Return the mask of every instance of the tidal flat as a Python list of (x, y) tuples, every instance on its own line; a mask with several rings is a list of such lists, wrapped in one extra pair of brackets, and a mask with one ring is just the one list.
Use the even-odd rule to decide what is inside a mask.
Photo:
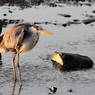
[[(44, 29), (49, 31), (53, 33), (53, 35), (44, 35), (46, 34), (41, 35), (38, 43), (32, 50), (23, 55), (21, 53), (20, 60), (20, 64), (22, 79), (22, 85), (23, 83), (22, 89), (20, 95), (95, 95), (95, 64), (91, 69), (87, 69), (75, 71), (67, 72), (62, 72), (54, 68), (50, 59), (50, 57), (55, 51), (62, 52), (77, 54), (79, 54), (90, 57), (93, 61), (95, 63), (95, 2), (90, 2), (86, 1), (84, 2), (80, 1), (76, 3), (70, 1), (65, 3), (61, 2), (63, 0), (60, 0), (60, 2), (47, 3), (45, 4), (41, 3), (40, 5), (32, 5), (32, 7), (28, 7), (22, 8), (16, 5), (10, 6), (7, 3), (1, 6), (0, 7), (0, 18), (1, 20), (5, 20), (4, 23), (1, 34), (8, 28), (12, 25), (19, 22), (26, 22), (37, 23), (41, 25)], [(13, 54), (13, 53), (9, 52), (8, 53), (2, 54), (2, 65), (0, 65), (0, 95), (11, 95), (13, 83), (13, 72), (11, 64), (11, 58)], [(56, 93), (52, 93), (47, 87), (52, 86), (57, 87), (57, 91)], [(18, 80), (17, 83), (14, 95), (17, 95), (19, 84)], [(86, 22), (89, 21), (91, 22)]]

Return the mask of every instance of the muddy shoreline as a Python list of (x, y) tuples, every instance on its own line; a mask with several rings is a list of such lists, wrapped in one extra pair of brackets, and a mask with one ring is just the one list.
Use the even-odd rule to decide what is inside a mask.
[[(45, 35), (41, 35), (38, 43), (35, 48), (24, 55), (22, 56), (21, 54), (20, 58), (20, 62), (21, 72), (23, 84), (22, 90), (20, 95), (72, 95), (94, 95), (95, 93), (95, 65), (93, 65), (93, 68), (85, 70), (81, 70), (68, 72), (62, 72), (58, 70), (56, 70), (52, 65), (52, 61), (51, 63), (50, 57), (55, 51), (85, 55), (90, 57), (93, 61), (95, 64), (95, 4), (90, 2), (80, 2), (80, 1), (76, 3), (75, 4), (69, 1), (70, 2), (63, 3), (63, 1), (61, 0), (57, 0), (60, 2), (49, 2), (44, 3), (42, 2), (39, 6), (38, 4), (34, 5), (33, 4), (31, 8), (29, 7), (21, 7), (24, 5), (18, 6), (21, 4), (15, 6), (12, 4), (4, 3), (3, 6), (0, 6), (0, 10), (1, 14), (0, 13), (1, 18), (0, 18), (3, 22), (2, 34), (7, 28), (8, 28), (12, 25), (19, 22), (30, 22), (39, 24), (45, 29), (53, 33), (53, 35), (51, 36)], [(14, 83), (13, 76), (13, 75), (11, 63), (11, 58), (13, 54), (9, 52), (10, 53), (2, 54), (2, 65), (0, 65), (0, 95), (10, 95), (12, 91), (13, 81)], [(57, 89), (56, 93), (52, 93), (49, 89), (50, 86), (53, 86), (57, 88)], [(15, 91), (15, 95), (17, 95), (18, 88), (19, 86), (19, 82), (17, 81), (16, 89)], [(7, 0), (8, 1), (14, 1), (12, 0)], [(6, 0), (2, 0), (2, 1), (6, 1)], [(21, 0), (19, 0), (20, 3)]]
[[(57, 7), (57, 3), (64, 3), (78, 5), (82, 5), (80, 6), (84, 5), (91, 6), (92, 5), (91, 2), (95, 2), (93, 0), (89, 0), (89, 3), (84, 3), (86, 4), (82, 3), (83, 2), (87, 1), (85, 0), (73, 0), (75, 1), (72, 0), (72, 2), (69, 0), (18, 0), (20, 1), (14, 0), (0, 0), (1, 2), (0, 1), (0, 6), (6, 5), (9, 6), (18, 6), (23, 9), (26, 8), (28, 8), (29, 6), (29, 8), (33, 6), (37, 6), (41, 4), (45, 5), (49, 5), (51, 7)], [(79, 2), (79, 1), (83, 1), (80, 3)], [(61, 6), (60, 5), (60, 7), (61, 7)]]
[[(89, 6), (89, 8), (92, 4), (91, 2), (93, 1), (89, 1), (89, 3), (84, 3), (85, 0), (81, 0), (77, 1), (78, 0), (74, 1), (77, 3), (73, 3), (73, 0), (72, 3), (70, 1), (66, 2), (68, 1), (59, 0), (54, 2), (54, 0), (52, 1), (53, 0), (46, 1), (42, 0), (18, 0), (20, 1), (14, 0), (1, 0), (0, 5), (1, 6), (2, 6), (6, 5), (10, 7), (11, 6), (18, 6), (18, 7), (23, 9), (28, 8), (32, 8), (32, 6), (39, 6), (41, 4), (48, 6), (47, 5), (50, 7), (65, 7), (63, 6), (58, 5), (56, 4), (62, 3), (71, 5), (76, 6), (80, 6), (84, 5), (85, 6)], [(86, 25), (87, 24), (91, 24), (92, 27), (94, 25), (90, 23), (92, 23), (95, 22), (95, 17), (94, 15), (86, 14), (87, 15), (81, 14), (85, 17), (89, 17), (88, 18), (83, 20), (77, 19), (76, 18), (71, 21), (70, 21), (63, 23), (58, 23), (57, 21), (55, 22), (50, 22), (46, 21), (42, 22), (44, 21), (40, 22), (32, 22), (35, 23), (40, 24), (44, 24), (48, 25), (46, 24), (60, 25), (64, 27), (69, 26), (72, 24), (82, 24), (82, 23)], [(4, 19), (0, 19), (3, 23), (3, 27), (5, 27), (9, 24), (15, 24), (21, 22), (25, 21), (23, 20), (25, 19), (6, 19), (6, 18), (8, 14), (12, 14), (14, 12), (9, 9), (8, 13), (4, 13), (4, 15), (3, 13)], [(60, 14), (56, 14), (63, 17), (64, 18), (70, 18), (73, 16), (70, 14), (62, 14), (58, 13)], [(92, 10), (92, 13), (95, 13), (95, 10)], [(82, 1), (81, 3), (78, 1)], [(47, 1), (49, 2), (47, 4)]]

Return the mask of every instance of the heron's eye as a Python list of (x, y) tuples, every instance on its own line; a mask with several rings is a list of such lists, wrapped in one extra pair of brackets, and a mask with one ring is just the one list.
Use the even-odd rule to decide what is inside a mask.
[(39, 30), (41, 29), (37, 28), (35, 29)]
[(40, 28), (39, 27), (35, 25), (34, 28), (36, 28), (36, 30), (40, 30)]
[(38, 30), (39, 30), (39, 27), (37, 26), (34, 27)]
[(31, 27), (34, 27), (37, 31), (42, 29), (37, 25), (35, 24)]

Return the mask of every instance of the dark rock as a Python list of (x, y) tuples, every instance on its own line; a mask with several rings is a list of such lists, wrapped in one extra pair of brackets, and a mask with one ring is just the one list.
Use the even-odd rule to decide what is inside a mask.
[(3, 27), (5, 27), (9, 24), (14, 24), (19, 23), (25, 21), (22, 19), (23, 20), (18, 19), (14, 20), (16, 19), (2, 19), (3, 23)]
[(3, 14), (3, 16), (6, 16), (8, 14)]
[(45, 22), (45, 24), (48, 24), (48, 22)]
[(71, 93), (72, 92), (74, 91), (72, 89), (68, 89), (70, 90), (66, 90)]
[(2, 6), (6, 4), (9, 6), (18, 6), (22, 9), (29, 7), (32, 7), (34, 5), (39, 5), (45, 1), (43, 0), (0, 0), (0, 6)]
[[(73, 2), (71, 3), (71, 2), (70, 0), (56, 0), (58, 1), (54, 0), (0, 0), (0, 6), (2, 6), (6, 4), (9, 6), (19, 6), (21, 10), (22, 9), (30, 7), (28, 8), (30, 8), (34, 5), (38, 6), (38, 5), (42, 4), (46, 4), (47, 6), (47, 2), (49, 6), (52, 7), (58, 7), (56, 6), (60, 7), (64, 7), (61, 5), (57, 5), (57, 3), (66, 3), (71, 4), (74, 3), (72, 4), (77, 5), (78, 5), (78, 1), (86, 1), (84, 0), (72, 0), (72, 1)], [(79, 5), (86, 5), (90, 6), (93, 4), (91, 3), (79, 3)]]
[(77, 4), (84, 5), (91, 6), (93, 4), (91, 3), (84, 3), (82, 2)]
[(56, 68), (57, 68), (61, 70), (76, 70), (88, 68), (92, 68), (94, 63), (93, 62), (88, 56), (85, 56), (77, 54), (65, 53), (60, 53), (56, 52), (52, 54), (54, 55), (51, 56), (51, 61), (53, 62), (53, 66)]
[(62, 24), (62, 26), (66, 27), (68, 25), (66, 24)]
[(58, 15), (66, 17), (71, 17), (71, 15), (67, 14), (58, 14)]
[(56, 93), (57, 89), (56, 87), (52, 86), (49, 87), (50, 91), (53, 91), (51, 92)]
[(67, 25), (74, 24), (82, 24), (79, 22), (70, 21), (66, 23)]
[(72, 20), (76, 22), (80, 21), (81, 20), (76, 19)]
[(8, 24), (9, 23), (10, 24), (14, 24), (15, 22), (15, 20), (9, 20)]
[[(90, 15), (86, 14), (85, 16), (90, 18), (91, 19), (95, 20), (95, 16), (94, 15)], [(89, 20), (88, 18), (87, 20)]]
[(49, 3), (48, 5), (51, 7), (56, 7), (58, 6), (54, 3)]
[(63, 24), (61, 25), (65, 27), (67, 26), (70, 26), (72, 24), (81, 24), (81, 22), (73, 21), (69, 21)]
[(87, 3), (83, 5), (91, 6), (92, 4), (91, 3)]
[(41, 24), (41, 22), (34, 22), (34, 24)]
[(35, 3), (39, 5), (44, 2), (43, 1), (43, 0), (33, 0), (37, 2)]
[(88, 19), (81, 21), (85, 24), (89, 24), (93, 22), (95, 22), (95, 19)]
[(9, 9), (9, 13), (12, 13), (11, 9), (10, 11)]
[(91, 12), (95, 13), (95, 9), (94, 11)]
[(55, 25), (57, 25), (57, 23), (52, 23)]
[(16, 24), (20, 22), (19, 18), (18, 20), (16, 20), (15, 24), (16, 22)]

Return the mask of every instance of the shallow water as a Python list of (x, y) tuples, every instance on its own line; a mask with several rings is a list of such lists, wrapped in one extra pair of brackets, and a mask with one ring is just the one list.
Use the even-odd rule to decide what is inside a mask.
[[(55, 95), (94, 95), (95, 93), (95, 64), (91, 69), (75, 71), (73, 72), (61, 72), (58, 70), (54, 69), (51, 62), (50, 57), (55, 51), (62, 52), (71, 53), (75, 53), (88, 56), (89, 57), (95, 62), (95, 22), (86, 25), (82, 23), (77, 25), (75, 24), (71, 24), (70, 26), (64, 27), (61, 24), (65, 23), (69, 21), (74, 21), (72, 20), (77, 19), (81, 20), (78, 22), (83, 22), (81, 21), (90, 17), (85, 16), (87, 15), (91, 15), (95, 16), (95, 13), (91, 12), (95, 9), (95, 5), (93, 2), (92, 6), (85, 6), (87, 5), (80, 6), (76, 6), (65, 4), (57, 4), (63, 6), (61, 7), (51, 7), (44, 5), (36, 6), (22, 10), (18, 10), (20, 8), (15, 6), (13, 7), (4, 6), (0, 7), (1, 16), (0, 14), (1, 19), (5, 18), (8, 19), (24, 19), (25, 22), (42, 22), (47, 21), (52, 23), (50, 24), (41, 24), (42, 27), (47, 30), (52, 32), (54, 34), (52, 35), (40, 35), (40, 39), (38, 43), (34, 49), (28, 52), (24, 55), (22, 56), (21, 54), (20, 58), (20, 62), (22, 77), (23, 87), (20, 95), (49, 95), (49, 93), (51, 93), (48, 88), (50, 85), (57, 87), (58, 89)], [(10, 53), (2, 54), (2, 61), (3, 65), (1, 66), (0, 67), (0, 95), (10, 95), (12, 91), (13, 81), (13, 74), (11, 64), (11, 59), (12, 53), (8, 52)], [(64, 16), (60, 16), (57, 14), (70, 14), (71, 16), (70, 18), (62, 17)], [(17, 81), (16, 92), (15, 90), (15, 95), (17, 95), (18, 88), (19, 86)], [(9, 25), (5, 28), (3, 28), (3, 32), (4, 31), (11, 25)], [(8, 12), (9, 9), (14, 12), (12, 14)], [(3, 16), (4, 11), (7, 15), (8, 16)], [(55, 21), (58, 25), (54, 25)], [(72, 89), (72, 92), (69, 92), (70, 89)]]

